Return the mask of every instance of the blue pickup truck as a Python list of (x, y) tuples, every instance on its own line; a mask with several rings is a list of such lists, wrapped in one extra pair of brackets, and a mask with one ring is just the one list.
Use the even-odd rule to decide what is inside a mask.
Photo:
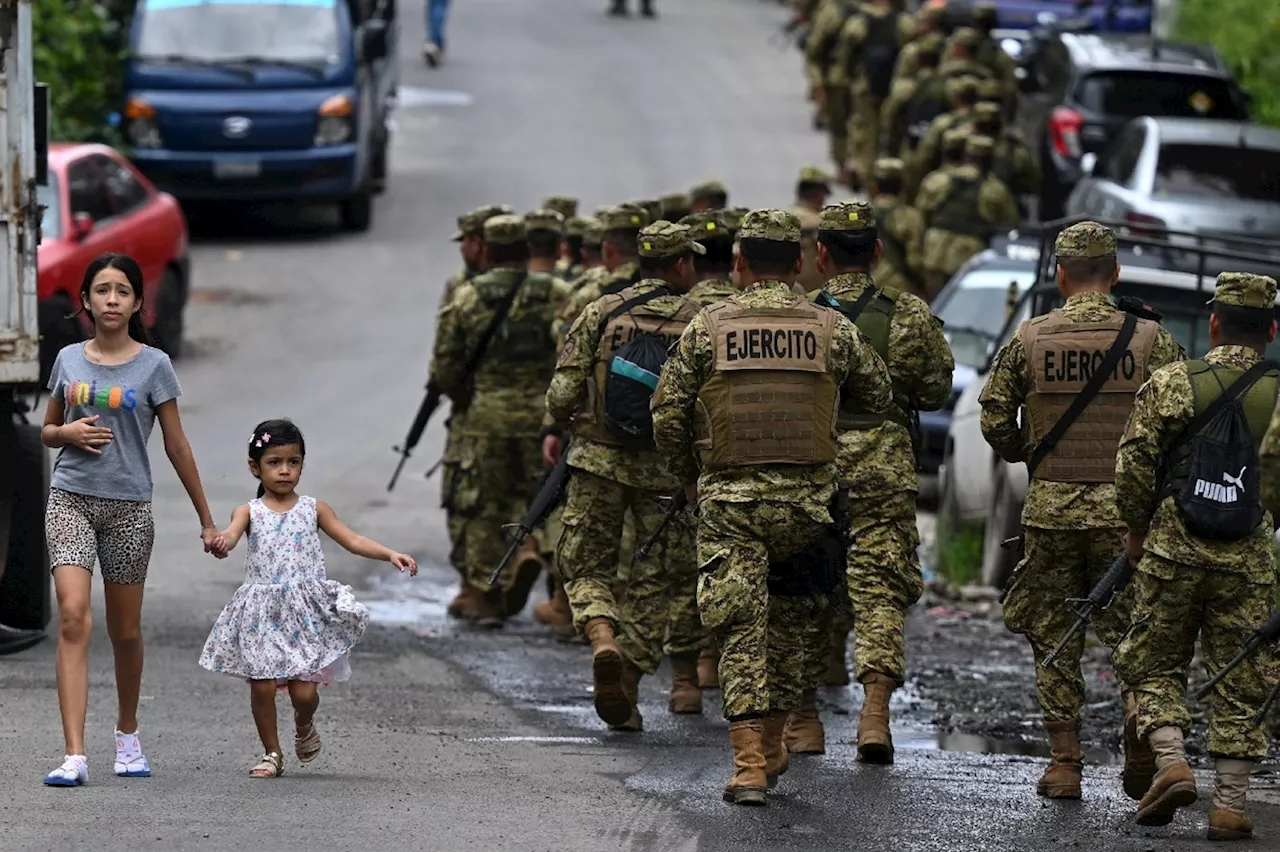
[[(997, 7), (997, 30), (1027, 30), (1067, 20), (1088, 23), (1091, 30), (1098, 33), (1152, 33), (1154, 0), (994, 0)], [(950, 0), (945, 3), (948, 17), (958, 24), (968, 23), (975, 0)]]
[(394, 5), (388, 0), (138, 0), (131, 29), (123, 121), (136, 165), (159, 187), (183, 201), (338, 203), (344, 229), (362, 232), (370, 227), (374, 197), (386, 184), (389, 137), (388, 119), (397, 80), (395, 65), (396, 27)]

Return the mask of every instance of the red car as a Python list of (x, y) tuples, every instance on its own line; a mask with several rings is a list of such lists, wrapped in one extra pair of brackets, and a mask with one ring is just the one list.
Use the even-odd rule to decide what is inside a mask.
[(42, 364), (47, 371), (60, 347), (83, 339), (91, 327), (86, 316), (68, 320), (80, 307), (79, 291), (85, 268), (94, 258), (106, 251), (130, 254), (141, 266), (145, 281), (143, 317), (156, 345), (175, 358), (181, 353), (183, 316), (190, 285), (187, 220), (176, 198), (159, 190), (118, 152), (105, 145), (58, 143), (50, 145), (48, 157), (49, 184), (38, 188), (39, 201), (44, 207), (38, 256), (38, 275)]

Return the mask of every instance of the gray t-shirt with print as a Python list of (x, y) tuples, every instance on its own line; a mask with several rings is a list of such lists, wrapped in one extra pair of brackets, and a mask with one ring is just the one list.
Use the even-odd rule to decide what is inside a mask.
[(69, 424), (82, 418), (100, 415), (96, 425), (112, 429), (113, 440), (100, 448), (101, 455), (92, 454), (70, 444), (63, 447), (56, 458), (51, 487), (82, 495), (118, 500), (151, 501), (153, 486), (147, 444), (155, 422), (155, 407), (180, 396), (182, 391), (168, 355), (147, 345), (131, 361), (110, 367), (89, 361), (84, 354), (84, 342), (65, 346), (55, 360), (47, 389), (57, 398), (64, 400), (65, 409), (64, 423)]

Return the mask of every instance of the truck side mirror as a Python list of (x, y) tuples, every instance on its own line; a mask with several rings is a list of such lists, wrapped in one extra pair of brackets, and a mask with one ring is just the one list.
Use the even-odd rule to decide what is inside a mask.
[(365, 61), (372, 61), (385, 58), (389, 55), (388, 28), (387, 22), (379, 18), (372, 18), (364, 24), (361, 30), (361, 58)]
[(85, 212), (76, 212), (73, 217), (73, 237), (78, 242), (83, 242), (90, 234), (94, 227), (94, 221), (91, 215)]

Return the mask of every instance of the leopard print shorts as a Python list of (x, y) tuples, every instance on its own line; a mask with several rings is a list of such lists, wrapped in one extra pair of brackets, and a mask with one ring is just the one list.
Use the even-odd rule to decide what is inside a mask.
[(51, 566), (76, 565), (92, 572), (96, 561), (100, 565), (103, 581), (126, 585), (139, 584), (145, 581), (154, 540), (154, 523), (150, 501), (117, 500), (83, 495), (54, 488), (49, 491), (45, 522), (47, 544)]

